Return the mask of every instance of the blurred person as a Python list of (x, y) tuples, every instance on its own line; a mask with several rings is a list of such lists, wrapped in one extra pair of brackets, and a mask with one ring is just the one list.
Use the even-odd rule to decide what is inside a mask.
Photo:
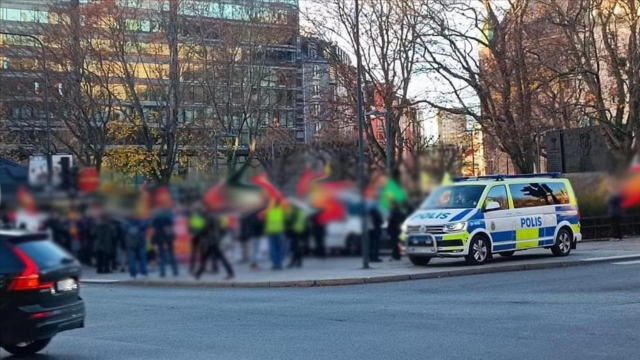
[(325, 242), (326, 232), (326, 226), (322, 219), (322, 211), (315, 213), (312, 219), (311, 233), (314, 239), (315, 245), (315, 255), (321, 258), (325, 258), (326, 254)]
[(289, 214), (288, 229), (289, 227), (288, 235), (291, 241), (291, 260), (287, 268), (302, 267), (303, 254), (306, 234), (307, 230), (307, 217), (303, 209), (294, 206)]
[(114, 238), (112, 242), (113, 246), (113, 249), (110, 256), (109, 263), (112, 270), (115, 271), (125, 272), (126, 270), (125, 266), (126, 264), (125, 256), (126, 258), (126, 233), (121, 222), (114, 218), (112, 220), (112, 224), (114, 232)]
[(382, 232), (383, 219), (382, 215), (379, 210), (376, 206), (372, 206), (369, 211), (369, 215), (371, 220), (370, 223), (369, 237), (371, 246), (370, 247), (370, 262), (382, 262), (379, 256), (380, 241)]
[(226, 279), (229, 280), (234, 277), (233, 269), (220, 247), (224, 233), (222, 224), (219, 218), (212, 213), (206, 215), (206, 224), (199, 234), (201, 245), (201, 257), (198, 270), (195, 272), (194, 276), (198, 281), (204, 272), (209, 258), (213, 256), (217, 260), (221, 262), (227, 273)]
[(271, 268), (274, 270), (282, 270), (285, 254), (285, 228), (286, 216), (284, 208), (282, 204), (282, 199), (278, 198), (273, 206), (267, 210), (265, 217), (265, 234), (268, 236), (269, 240), (270, 255), (273, 267)]
[(174, 242), (175, 238), (174, 229), (174, 222), (173, 213), (167, 209), (160, 209), (155, 215), (152, 221), (153, 234), (152, 238), (152, 242), (155, 246), (157, 250), (157, 254), (159, 262), (160, 277), (165, 277), (167, 265), (171, 267), (174, 276), (178, 277), (178, 269), (174, 249)]
[(260, 251), (260, 245), (263, 233), (264, 227), (263, 221), (261, 220), (259, 215), (259, 211), (254, 211), (248, 216), (247, 221), (250, 225), (251, 229), (251, 259), (251, 268), (255, 270), (259, 268), (258, 263)]
[(109, 264), (109, 260), (111, 257), (111, 253), (114, 249), (113, 242), (116, 236), (116, 232), (112, 222), (108, 217), (109, 216), (103, 214), (99, 218), (93, 230), (94, 246), (94, 251), (96, 255), (96, 259), (97, 273), (100, 274), (110, 273)]
[(388, 234), (390, 238), (392, 249), (392, 254), (390, 260), (401, 260), (400, 247), (399, 249), (401, 230), (401, 226), (405, 219), (405, 215), (398, 203), (392, 199), (390, 201), (390, 212), (388, 222)]
[(78, 229), (80, 245), (80, 254), (79, 258), (82, 263), (86, 265), (92, 265), (93, 253), (93, 245), (94, 241), (93, 236), (93, 232), (92, 230), (95, 225), (95, 221), (91, 215), (87, 212), (83, 212), (82, 216), (78, 223)]
[(250, 242), (253, 237), (253, 226), (254, 228), (252, 213), (248, 213), (250, 214), (245, 215), (240, 218), (239, 239), (241, 250), (241, 256), (240, 263), (248, 263), (250, 260)]
[(146, 233), (151, 221), (147, 219), (143, 219), (137, 216), (130, 216), (122, 221), (122, 226), (125, 236), (125, 246), (130, 276), (135, 279), (139, 273), (144, 277), (148, 276), (146, 252)]
[(67, 251), (72, 252), (71, 244), (72, 240), (71, 235), (68, 228), (68, 223), (64, 221), (58, 212), (52, 211), (49, 216), (49, 217), (44, 223), (45, 228), (50, 229), (53, 240), (55, 242), (61, 246)]
[(609, 184), (610, 196), (608, 200), (608, 209), (610, 218), (611, 228), (611, 241), (620, 241), (623, 239), (623, 235), (621, 227), (621, 223), (623, 214), (622, 204), (624, 199), (622, 194), (620, 190), (620, 184), (618, 180), (613, 177), (609, 177)]
[(201, 210), (200, 206), (195, 205), (192, 210), (189, 219), (189, 229), (191, 236), (191, 250), (189, 266), (189, 271), (193, 274), (196, 268), (196, 260), (200, 250), (201, 246), (200, 246), (202, 231), (206, 225), (206, 219)]

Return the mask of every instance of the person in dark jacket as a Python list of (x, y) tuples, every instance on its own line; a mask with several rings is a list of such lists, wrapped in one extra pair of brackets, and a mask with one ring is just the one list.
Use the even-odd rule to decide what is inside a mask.
[(200, 279), (201, 275), (204, 273), (208, 259), (213, 256), (221, 262), (227, 273), (227, 280), (232, 279), (234, 276), (233, 268), (225, 256), (223, 251), (221, 251), (220, 246), (224, 232), (219, 218), (212, 214), (207, 214), (205, 227), (201, 231), (199, 235), (202, 248), (201, 249), (201, 257), (199, 267), (193, 276), (197, 279)]
[(398, 203), (394, 201), (390, 201), (390, 213), (388, 223), (388, 231), (391, 243), (392, 249), (392, 255), (391, 260), (400, 260), (401, 258), (399, 244), (400, 244), (401, 226), (405, 219), (405, 215)]
[(250, 242), (253, 236), (253, 221), (252, 212), (242, 217), (240, 220), (239, 239), (241, 247), (242, 254), (241, 263), (246, 263), (250, 261)]
[(83, 264), (88, 265), (92, 265), (92, 260), (94, 256), (93, 247), (94, 240), (93, 239), (93, 229), (95, 225), (94, 219), (87, 214), (83, 214), (85, 215), (80, 219), (78, 226), (79, 235), (80, 241), (80, 260)]
[(71, 242), (72, 240), (71, 235), (69, 232), (68, 225), (61, 217), (57, 212), (53, 211), (45, 222), (44, 224), (45, 228), (49, 229), (51, 232), (54, 243), (55, 242), (70, 252), (72, 251), (71, 246)]
[(97, 260), (97, 273), (101, 274), (104, 273), (110, 273), (109, 260), (111, 258), (111, 254), (114, 248), (113, 242), (116, 236), (116, 231), (111, 220), (107, 216), (101, 215), (93, 230), (94, 246), (94, 250)]
[(291, 260), (288, 266), (289, 268), (298, 267), (302, 267), (302, 263), (304, 247), (306, 241), (307, 223), (307, 214), (301, 209), (297, 207), (293, 207), (293, 208), (289, 215), (287, 236), (291, 239)]
[(321, 217), (323, 212), (317, 212), (312, 218), (311, 233), (315, 241), (315, 250), (316, 256), (321, 258), (325, 258), (326, 254), (325, 242), (326, 232), (326, 225), (322, 221)]
[(370, 251), (370, 262), (380, 262), (382, 261), (379, 257), (380, 240), (382, 231), (383, 219), (382, 215), (377, 207), (372, 206), (369, 212), (370, 217), (371, 221), (371, 226), (369, 232), (369, 236), (371, 244)]
[(611, 228), (611, 241), (618, 241), (622, 240), (623, 236), (621, 225), (623, 214), (622, 204), (624, 200), (620, 190), (620, 183), (618, 179), (610, 175), (609, 184), (610, 196), (608, 200), (608, 209), (610, 218)]
[(166, 266), (169, 265), (173, 272), (174, 276), (178, 277), (178, 269), (174, 249), (174, 224), (173, 213), (167, 209), (160, 209), (155, 215), (152, 221), (152, 226), (154, 231), (152, 239), (152, 243), (157, 247), (159, 262), (160, 276), (165, 278), (166, 272)]
[(139, 273), (144, 277), (148, 276), (146, 253), (146, 232), (150, 222), (149, 220), (141, 219), (132, 216), (121, 221), (121, 225), (124, 232), (124, 241), (129, 269), (130, 276), (135, 279)]

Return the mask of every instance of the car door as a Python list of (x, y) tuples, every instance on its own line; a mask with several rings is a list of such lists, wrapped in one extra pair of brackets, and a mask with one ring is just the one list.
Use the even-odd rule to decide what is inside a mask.
[(531, 183), (524, 183), (510, 184), (509, 186), (513, 201), (516, 219), (515, 226), (516, 249), (525, 249), (542, 246), (539, 240), (545, 236), (545, 216), (544, 211), (546, 206), (550, 205), (546, 190), (536, 181)]
[[(515, 245), (514, 241), (515, 237), (514, 231), (515, 229), (514, 212), (510, 205), (509, 194), (506, 185), (494, 185), (489, 189), (483, 206), (485, 222), (487, 231), (491, 234), (492, 239), (493, 251), (506, 251), (515, 249)], [(487, 206), (491, 201), (500, 204), (500, 209), (488, 211)]]

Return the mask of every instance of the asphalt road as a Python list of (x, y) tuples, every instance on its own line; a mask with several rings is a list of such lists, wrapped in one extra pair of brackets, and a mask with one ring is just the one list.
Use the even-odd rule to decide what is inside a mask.
[(91, 284), (82, 289), (89, 311), (86, 328), (59, 335), (38, 359), (360, 359), (640, 359), (640, 262), (625, 265), (605, 264), (559, 269), (505, 273), (374, 285), (293, 289), (182, 289), (123, 287)]

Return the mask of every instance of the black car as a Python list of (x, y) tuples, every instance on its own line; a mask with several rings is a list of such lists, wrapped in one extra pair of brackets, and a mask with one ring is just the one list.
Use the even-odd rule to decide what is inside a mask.
[(17, 356), (24, 356), (36, 353), (43, 349), (58, 332), (84, 327), (85, 313), (85, 305), (79, 294), (79, 282), (81, 267), (74, 257), (52, 241), (47, 233), (43, 232), (38, 233), (22, 231), (0, 230), (0, 347)]

